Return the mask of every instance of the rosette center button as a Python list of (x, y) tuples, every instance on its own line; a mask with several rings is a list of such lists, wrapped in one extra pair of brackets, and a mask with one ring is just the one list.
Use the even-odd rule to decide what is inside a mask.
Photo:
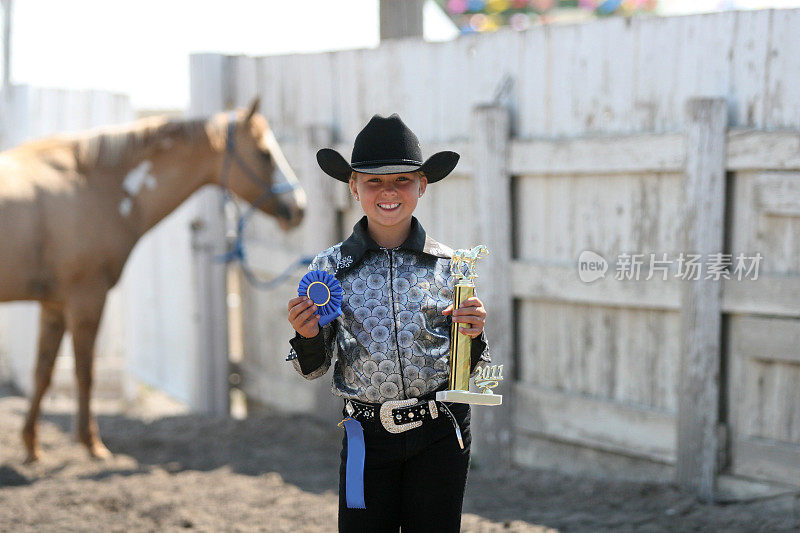
[(323, 306), (327, 304), (331, 296), (330, 290), (324, 282), (316, 281), (310, 284), (307, 290), (308, 297), (318, 306)]

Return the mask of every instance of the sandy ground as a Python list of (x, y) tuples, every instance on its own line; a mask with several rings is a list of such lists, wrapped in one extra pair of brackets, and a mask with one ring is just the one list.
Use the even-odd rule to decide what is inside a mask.
[[(45, 457), (35, 466), (22, 465), (23, 453), (19, 436), (28, 400), (0, 387), (0, 531), (173, 531), (191, 529), (214, 531), (320, 532), (336, 530), (336, 495), (340, 428), (314, 419), (270, 414), (240, 420), (197, 416), (144, 404), (123, 410), (98, 408), (101, 434), (115, 458), (104, 462), (91, 460), (72, 437), (73, 401), (48, 401), (40, 431)], [(669, 485), (589, 480), (541, 470), (483, 471), (478, 468), (470, 470), (461, 529), (471, 532), (617, 531), (800, 531), (800, 504), (787, 506), (785, 500), (774, 499), (724, 505), (698, 504), (693, 497)], [(481, 496), (481, 488), (491, 488), (492, 498)]]

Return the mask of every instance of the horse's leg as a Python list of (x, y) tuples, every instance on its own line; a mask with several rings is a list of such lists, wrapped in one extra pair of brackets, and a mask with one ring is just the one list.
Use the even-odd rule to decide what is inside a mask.
[(101, 290), (85, 288), (76, 292), (75, 297), (68, 300), (66, 312), (67, 325), (72, 335), (73, 341), (75, 361), (75, 370), (78, 388), (78, 401), (77, 436), (78, 441), (85, 445), (90, 455), (95, 458), (106, 458), (112, 455), (99, 438), (97, 425), (90, 408), (91, 390), (93, 378), (94, 346), (106, 296), (106, 290)]
[(38, 445), (37, 430), (41, 401), (47, 389), (50, 385), (56, 357), (65, 329), (65, 323), (62, 308), (50, 304), (42, 304), (41, 308), (39, 338), (38, 343), (38, 354), (34, 377), (34, 390), (22, 435), (27, 454), (26, 463), (34, 462), (40, 457), (41, 451)]

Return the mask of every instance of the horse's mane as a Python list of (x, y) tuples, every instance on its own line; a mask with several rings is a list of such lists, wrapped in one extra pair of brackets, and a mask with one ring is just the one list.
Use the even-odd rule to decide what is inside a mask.
[(75, 157), (79, 167), (88, 168), (100, 166), (114, 166), (123, 165), (134, 156), (153, 146), (169, 148), (169, 141), (182, 140), (193, 142), (206, 136), (206, 119), (170, 119), (163, 117), (148, 117), (129, 124), (89, 131), (71, 137), (75, 144)]

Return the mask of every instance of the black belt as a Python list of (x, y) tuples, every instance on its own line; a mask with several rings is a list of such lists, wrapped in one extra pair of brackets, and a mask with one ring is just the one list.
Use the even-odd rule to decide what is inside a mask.
[(463, 450), (463, 441), (458, 423), (446, 403), (435, 400), (435, 392), (423, 397), (389, 401), (381, 403), (367, 403), (352, 399), (345, 399), (345, 413), (350, 417), (363, 423), (365, 427), (376, 430), (381, 427), (391, 434), (401, 433), (418, 427), (428, 420), (435, 420), (444, 412), (451, 420), (461, 447)]

